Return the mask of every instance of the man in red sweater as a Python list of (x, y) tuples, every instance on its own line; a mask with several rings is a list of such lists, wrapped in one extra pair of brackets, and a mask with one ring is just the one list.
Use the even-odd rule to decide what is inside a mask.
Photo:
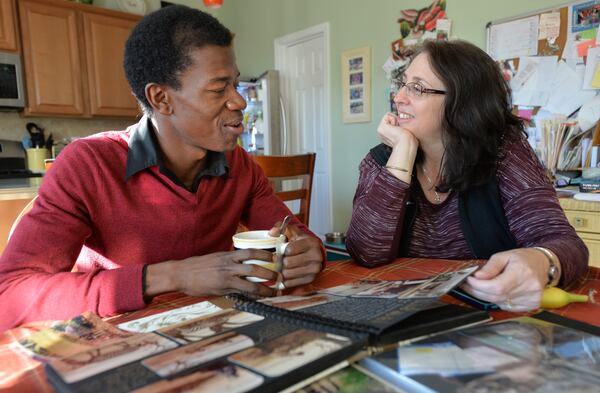
[[(243, 292), (263, 296), (273, 295), (270, 287), (245, 280), (244, 276), (255, 276), (274, 281), (276, 273), (256, 265), (240, 264), (245, 259), (272, 260), (272, 253), (262, 250), (232, 250), (232, 237), (240, 221), (251, 229), (269, 229), (291, 212), (275, 195), (263, 172), (236, 142), (243, 130), (242, 113), (246, 103), (236, 90), (239, 75), (232, 46), (232, 33), (209, 14), (181, 6), (169, 6), (147, 16), (132, 31), (125, 48), (125, 72), (130, 85), (145, 114), (139, 123), (123, 131), (106, 132), (76, 141), (65, 148), (46, 176), (33, 209), (20, 222), (0, 260), (0, 331), (33, 320), (70, 318), (87, 310), (105, 316), (144, 307), (148, 298), (164, 292), (179, 291), (198, 296)], [(286, 288), (310, 283), (321, 269), (324, 258), (321, 242), (295, 218), (286, 234), (289, 240), (282, 272)]]

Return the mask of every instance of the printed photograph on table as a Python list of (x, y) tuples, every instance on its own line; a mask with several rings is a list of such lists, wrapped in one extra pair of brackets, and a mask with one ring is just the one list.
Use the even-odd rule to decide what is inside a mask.
[(144, 360), (142, 364), (147, 368), (163, 378), (169, 377), (197, 366), (227, 355), (237, 352), (250, 347), (254, 345), (254, 341), (247, 336), (230, 332), (222, 335), (204, 340), (172, 350)]
[(106, 345), (84, 351), (70, 356), (58, 359), (53, 359), (48, 363), (56, 373), (68, 384), (80, 381), (87, 378), (134, 361), (172, 349), (178, 346), (174, 341), (153, 333), (141, 333), (125, 339)]
[(357, 294), (353, 295), (355, 297), (366, 297), (389, 298), (402, 298), (411, 293), (420, 285), (428, 281), (429, 280), (408, 280), (404, 281), (400, 280), (401, 281), (384, 281), (373, 287)]
[(86, 312), (67, 321), (58, 323), (50, 328), (42, 330), (38, 332), (20, 340), (19, 343), (27, 352), (36, 358), (41, 359), (66, 357), (105, 344), (130, 337), (134, 334), (123, 331), (104, 321), (98, 316), (90, 312)]
[[(514, 319), (444, 334), (386, 352), (360, 362), (367, 370), (382, 378), (409, 383), (417, 391), (429, 391), (440, 386), (452, 386), (452, 392), (588, 392), (597, 391), (600, 383), (600, 367), (597, 361), (600, 348), (600, 337), (579, 330), (530, 317)], [(565, 319), (565, 324), (573, 322)]]
[(254, 371), (270, 377), (277, 377), (351, 344), (350, 340), (345, 337), (319, 332), (302, 329), (278, 338), (272, 341), (253, 347), (229, 357), (229, 360)]
[(216, 392), (239, 393), (247, 392), (261, 385), (264, 380), (261, 376), (231, 364), (219, 363), (190, 374), (179, 378), (162, 380), (158, 382), (134, 391), (134, 393), (200, 392)]
[(191, 320), (186, 322), (158, 330), (160, 334), (165, 335), (180, 343), (184, 344), (190, 342), (195, 342), (251, 323), (261, 321), (263, 317), (256, 315), (231, 309), (228, 309), (217, 313)]
[(303, 388), (295, 393), (387, 393), (402, 392), (402, 390), (396, 388), (391, 385), (373, 377), (358, 366), (349, 366), (321, 379)]
[(346, 123), (363, 122), (367, 122), (371, 120), (371, 90), (370, 50), (369, 46), (346, 51), (342, 53), (341, 57), (342, 73), (342, 89), (343, 121)]
[(117, 328), (131, 332), (139, 332), (143, 333), (150, 332), (176, 324), (180, 323), (206, 315), (221, 311), (221, 308), (208, 301), (205, 301), (170, 310), (157, 314), (122, 323)]
[(271, 298), (260, 299), (259, 302), (268, 305), (286, 309), (291, 310), (296, 310), (329, 302), (330, 298), (325, 294), (316, 294), (312, 295), (308, 294), (309, 295), (301, 295), (299, 296), (295, 295), (279, 296)]
[(351, 296), (358, 293), (365, 291), (374, 287), (382, 283), (382, 280), (376, 280), (360, 279), (362, 280), (357, 280), (350, 283), (328, 288), (323, 289), (318, 292), (325, 293), (338, 296)]

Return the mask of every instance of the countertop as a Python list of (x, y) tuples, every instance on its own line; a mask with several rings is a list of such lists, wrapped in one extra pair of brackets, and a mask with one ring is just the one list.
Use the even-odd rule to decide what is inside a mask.
[(5, 200), (30, 199), (36, 196), (40, 185), (42, 181), (42, 178), (39, 177), (35, 178), (5, 179), (0, 179), (0, 201)]

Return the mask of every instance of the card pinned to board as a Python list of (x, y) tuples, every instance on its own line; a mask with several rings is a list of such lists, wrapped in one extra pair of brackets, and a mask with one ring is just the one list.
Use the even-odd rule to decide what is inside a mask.
[(577, 44), (577, 52), (579, 57), (587, 57), (589, 49), (594, 47), (596, 43), (594, 39), (590, 39), (581, 42)]
[(591, 84), (593, 88), (600, 88), (600, 63), (599, 63), (596, 68), (593, 79)]

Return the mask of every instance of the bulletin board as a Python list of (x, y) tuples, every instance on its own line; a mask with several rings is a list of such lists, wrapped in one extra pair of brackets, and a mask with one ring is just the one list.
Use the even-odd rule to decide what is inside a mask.
[[(529, 120), (536, 114), (541, 107), (548, 112), (564, 115), (568, 119), (554, 122), (542, 120), (535, 125), (537, 134), (529, 141), (536, 146), (543, 163), (553, 173), (557, 170), (562, 170), (589, 165), (591, 146), (600, 145), (600, 122), (589, 123), (595, 125), (590, 142), (586, 141), (587, 135), (577, 130), (577, 123), (571, 123), (575, 115), (580, 122), (579, 110), (593, 98), (598, 90), (597, 76), (600, 65), (596, 66), (587, 55), (588, 50), (598, 54), (599, 43), (593, 29), (600, 29), (600, 0), (577, 0), (560, 5), (489, 22), (486, 26), (486, 50), (499, 64), (507, 81), (510, 80), (516, 112), (520, 116)], [(557, 97), (567, 93), (565, 89), (551, 89), (554, 93), (546, 97), (537, 90), (535, 95), (518, 94), (525, 91), (524, 84), (533, 73), (531, 63), (539, 61), (539, 66), (551, 59), (547, 56), (556, 56), (561, 65), (556, 67), (556, 80), (570, 82), (561, 86), (574, 86), (562, 100), (561, 105), (556, 105)], [(582, 79), (560, 79), (567, 73), (576, 74), (575, 69), (565, 72), (566, 65), (562, 58), (575, 59), (584, 59), (585, 75)], [(526, 61), (521, 74), (518, 60)], [(589, 82), (587, 75), (593, 76), (593, 83)], [(528, 116), (521, 115), (526, 110), (530, 111)], [(593, 59), (597, 62), (600, 55), (594, 55)], [(590, 130), (587, 126), (581, 131)], [(557, 28), (557, 20), (561, 21)], [(588, 74), (588, 68), (593, 71)], [(581, 62), (577, 61), (576, 68)]]
[[(486, 49), (489, 54), (492, 29), (492, 26), (497, 26), (511, 22), (528, 18), (534, 16), (540, 16), (543, 14), (558, 11), (560, 14), (560, 32), (555, 42), (556, 49), (553, 49), (553, 45), (551, 45), (547, 39), (538, 40), (537, 55), (556, 55), (560, 56), (564, 50), (567, 38), (569, 22), (568, 7), (572, 5), (583, 3), (582, 1), (574, 1), (563, 6), (543, 9), (515, 16), (488, 22), (486, 26)], [(519, 58), (508, 58), (496, 59), (499, 60), (513, 60), (518, 68)]]

